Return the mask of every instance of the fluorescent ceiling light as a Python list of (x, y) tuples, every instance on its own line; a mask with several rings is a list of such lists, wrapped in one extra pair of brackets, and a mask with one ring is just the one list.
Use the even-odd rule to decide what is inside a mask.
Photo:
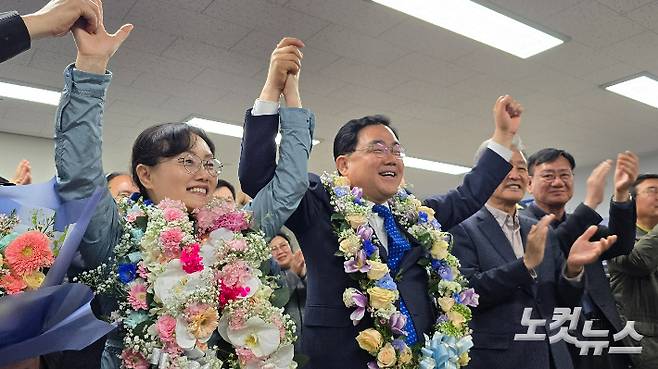
[(57, 106), (59, 102), (61, 92), (57, 91), (49, 90), (31, 87), (5, 82), (0, 82), (0, 97), (4, 97), (40, 103)]
[(658, 80), (646, 74), (627, 79), (620, 82), (616, 82), (611, 85), (605, 86), (606, 90), (610, 91), (653, 107), (658, 108)]
[(425, 21), (524, 59), (537, 54), (561, 44), (565, 41), (560, 39), (472, 1), (464, 0), (372, 0), (376, 2)]
[(406, 167), (408, 167), (430, 171), (455, 175), (463, 174), (469, 172), (472, 168), (428, 160), (405, 156), (403, 160)]
[[(204, 119), (205, 118), (191, 117), (186, 123), (193, 126), (203, 129), (207, 132), (231, 137), (242, 138), (243, 134), (243, 127), (238, 125), (230, 124), (212, 120)], [(282, 134), (278, 133), (275, 139), (276, 144), (280, 144)], [(313, 139), (311, 144), (316, 145), (320, 143), (320, 140)]]

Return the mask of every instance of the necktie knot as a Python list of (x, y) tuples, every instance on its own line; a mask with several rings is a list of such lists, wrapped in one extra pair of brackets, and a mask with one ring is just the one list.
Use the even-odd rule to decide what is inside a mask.
[(393, 219), (393, 215), (390, 209), (386, 206), (379, 204), (377, 204), (373, 206), (372, 210), (380, 216), (385, 220)]

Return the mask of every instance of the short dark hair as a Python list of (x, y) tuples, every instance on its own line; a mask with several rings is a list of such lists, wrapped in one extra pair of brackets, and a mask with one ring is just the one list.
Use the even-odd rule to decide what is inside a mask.
[(391, 124), (390, 120), (388, 117), (381, 115), (364, 116), (363, 118), (350, 120), (341, 127), (335, 137), (333, 147), (334, 160), (336, 159), (341, 155), (349, 154), (355, 151), (358, 140), (358, 133), (365, 127), (373, 125), (383, 125), (390, 128), (393, 132), (396, 138), (399, 139), (397, 131)]
[(278, 236), (284, 238), (288, 243), (289, 245), (291, 242), (291, 240), (288, 234), (285, 233), (280, 231), (280, 232), (277, 233), (273, 238)]
[(566, 151), (564, 150), (552, 148), (546, 148), (541, 150), (540, 150), (533, 154), (528, 158), (528, 173), (531, 177), (534, 171), (534, 167), (546, 163), (550, 163), (556, 160), (561, 156), (565, 158), (569, 163), (572, 171), (574, 170), (576, 165), (574, 157)]
[(112, 172), (106, 175), (106, 180), (108, 183), (108, 185), (110, 181), (117, 177), (125, 175), (130, 177), (130, 174), (126, 172), (114, 171), (116, 172)]
[(221, 179), (218, 179), (217, 181), (217, 185), (216, 189), (218, 189), (222, 187), (227, 187), (230, 191), (232, 195), (234, 200), (236, 200), (236, 194), (234, 186), (229, 182), (225, 180)]
[(163, 158), (169, 158), (182, 153), (190, 149), (196, 142), (192, 135), (200, 137), (209, 147), (213, 155), (215, 154), (215, 148), (214, 144), (203, 129), (191, 126), (185, 123), (164, 123), (149, 127), (142, 132), (136, 139), (132, 147), (131, 170), (133, 180), (138, 187), (142, 196), (148, 197), (146, 189), (141, 182), (137, 174), (136, 168), (140, 164), (151, 166), (157, 165)]
[(644, 174), (642, 174), (638, 176), (636, 180), (634, 181), (629, 190), (629, 191), (633, 196), (637, 196), (637, 186), (644, 181), (650, 179), (658, 179), (658, 174), (648, 173)]

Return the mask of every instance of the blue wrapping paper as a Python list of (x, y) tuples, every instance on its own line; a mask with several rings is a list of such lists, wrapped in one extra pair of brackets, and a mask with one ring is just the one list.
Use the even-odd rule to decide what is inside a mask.
[(90, 307), (94, 294), (87, 286), (80, 284), (61, 284), (76, 253), (81, 240), (103, 192), (103, 188), (99, 187), (90, 198), (63, 203), (55, 191), (55, 178), (50, 181), (40, 184), (0, 188), (0, 212), (8, 213), (14, 210), (24, 213), (26, 209), (47, 208), (55, 211), (55, 229), (62, 231), (68, 224), (76, 223), (69, 230), (56, 258), (42, 285), (38, 290), (0, 297), (0, 366), (32, 357), (58, 351), (82, 349), (108, 333), (115, 327), (108, 323), (96, 319)]

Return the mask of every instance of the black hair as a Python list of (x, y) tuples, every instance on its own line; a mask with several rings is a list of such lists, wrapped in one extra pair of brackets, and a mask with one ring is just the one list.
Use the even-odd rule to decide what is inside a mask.
[(365, 127), (373, 125), (383, 125), (390, 128), (393, 132), (397, 140), (398, 138), (398, 134), (395, 128), (391, 126), (390, 118), (382, 115), (372, 115), (357, 119), (351, 120), (344, 124), (339, 130), (334, 139), (333, 149), (334, 159), (336, 159), (341, 155), (349, 154), (355, 151), (358, 140), (358, 133)]
[(278, 236), (283, 238), (288, 242), (289, 246), (291, 242), (290, 236), (283, 232), (279, 232), (273, 237), (277, 237)]
[(569, 163), (572, 171), (574, 170), (576, 165), (574, 157), (570, 154), (564, 150), (552, 148), (547, 148), (540, 150), (530, 156), (527, 161), (528, 169), (528, 173), (531, 177), (534, 171), (534, 167), (546, 163), (550, 163), (556, 160), (561, 156), (565, 158)]
[(216, 189), (218, 189), (222, 187), (227, 187), (230, 191), (233, 197), (234, 201), (236, 200), (236, 194), (234, 186), (229, 182), (225, 180), (221, 179), (218, 179), (217, 181), (217, 185)]
[(169, 158), (182, 153), (193, 147), (195, 143), (194, 134), (204, 140), (209, 147), (213, 155), (215, 154), (215, 148), (214, 144), (207, 135), (205, 131), (199, 128), (191, 126), (185, 123), (164, 123), (149, 127), (142, 132), (136, 139), (133, 145), (131, 163), (131, 171), (133, 180), (144, 197), (148, 197), (146, 189), (141, 182), (137, 174), (136, 168), (140, 164), (151, 166), (157, 165), (164, 158)]
[(639, 175), (635, 181), (634, 181), (629, 190), (629, 191), (633, 196), (637, 196), (637, 186), (644, 181), (650, 179), (658, 179), (658, 174), (654, 174), (648, 173), (647, 174), (643, 174)]

